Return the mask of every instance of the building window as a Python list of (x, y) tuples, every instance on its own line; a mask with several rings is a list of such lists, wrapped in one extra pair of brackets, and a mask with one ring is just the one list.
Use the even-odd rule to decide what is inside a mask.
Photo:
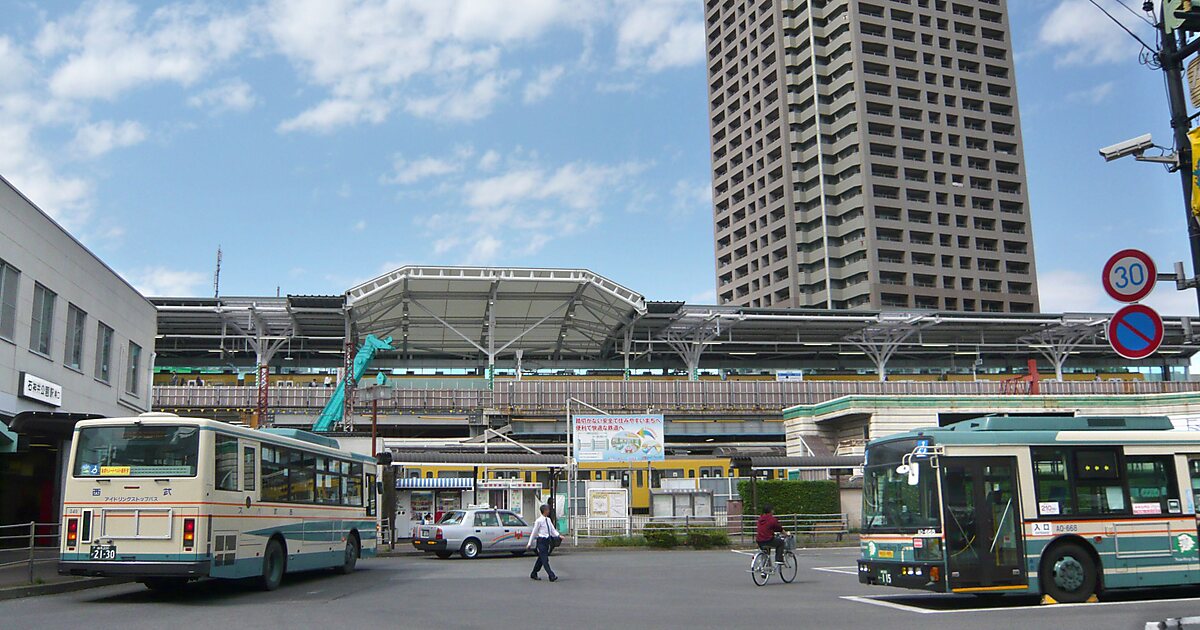
[(136, 396), (139, 390), (140, 359), (141, 347), (130, 340), (129, 347), (125, 392)]
[(49, 356), (51, 348), (52, 330), (56, 294), (40, 284), (35, 284), (35, 288), (31, 326), (30, 349), (38, 353)]
[(110, 371), (113, 333), (113, 329), (98, 321), (97, 330), (97, 343), (95, 373), (95, 378), (105, 383), (110, 382), (109, 371)]
[(76, 370), (81, 370), (82, 363), (85, 331), (86, 313), (71, 303), (68, 311), (66, 344), (64, 364)]
[(19, 270), (0, 260), (0, 337), (13, 341), (15, 332), (16, 308), (17, 294), (19, 279)]

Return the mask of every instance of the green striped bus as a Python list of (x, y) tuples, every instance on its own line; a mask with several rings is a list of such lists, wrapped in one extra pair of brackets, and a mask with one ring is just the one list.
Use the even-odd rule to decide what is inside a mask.
[(1167, 417), (1015, 417), (991, 416), (937, 428), (921, 429), (870, 442), (866, 450), (859, 580), (863, 583), (941, 592), (992, 595), (1013, 592), (1046, 595), (1058, 602), (1081, 602), (1110, 589), (1200, 584), (1200, 554), (1197, 547), (1196, 491), (1200, 491), (1200, 432), (1176, 431)]

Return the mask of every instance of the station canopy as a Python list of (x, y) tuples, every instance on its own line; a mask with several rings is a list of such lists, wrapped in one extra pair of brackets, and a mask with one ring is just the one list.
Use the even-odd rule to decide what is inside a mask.
[(346, 307), (354, 334), (361, 339), (365, 334), (393, 338), (392, 345), (401, 356), (457, 356), (463, 358), (483, 357), (493, 365), (497, 356), (528, 360), (584, 359), (609, 354), (624, 330), (647, 312), (643, 296), (593, 272), (576, 269), (543, 269), (405, 266), (350, 289), (346, 295)]

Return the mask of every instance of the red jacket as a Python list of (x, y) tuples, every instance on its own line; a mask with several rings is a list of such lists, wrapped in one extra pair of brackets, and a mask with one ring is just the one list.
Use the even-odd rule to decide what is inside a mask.
[(756, 542), (769, 542), (773, 540), (776, 532), (782, 532), (783, 528), (777, 518), (772, 514), (763, 514), (758, 518), (757, 525)]

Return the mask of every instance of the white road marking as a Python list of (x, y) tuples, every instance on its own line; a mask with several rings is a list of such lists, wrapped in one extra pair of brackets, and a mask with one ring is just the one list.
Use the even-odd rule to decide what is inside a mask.
[(1025, 610), (1049, 610), (1062, 608), (1086, 606), (1116, 606), (1134, 604), (1153, 604), (1196, 601), (1200, 598), (1189, 597), (1162, 599), (1118, 601), (1084, 603), (1061, 603), (1050, 605), (1037, 604), (1033, 605), (981, 608), (975, 608), (944, 610), (928, 609), (875, 597), (853, 596), (840, 596), (841, 599), (891, 608), (922, 614), (945, 614), (983, 612), (999, 612)]
[(848, 567), (813, 567), (812, 570), (856, 576), (858, 574), (858, 570), (856, 566), (850, 566)]

